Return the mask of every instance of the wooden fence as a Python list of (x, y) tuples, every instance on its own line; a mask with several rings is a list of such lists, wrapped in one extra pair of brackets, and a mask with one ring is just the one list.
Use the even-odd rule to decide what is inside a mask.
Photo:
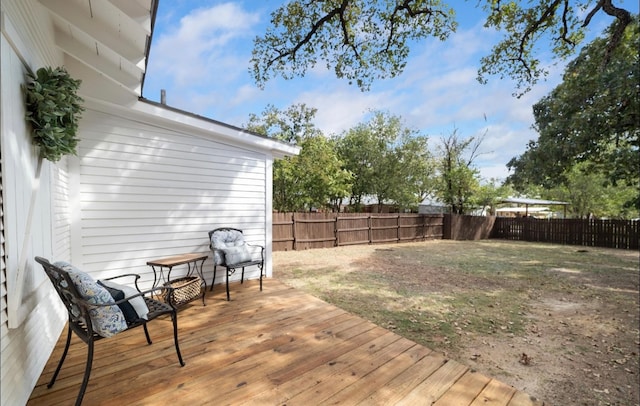
[(445, 215), (362, 213), (273, 213), (273, 251), (301, 250), (349, 245), (389, 243), (435, 239), (475, 240), (491, 238), (525, 241), (625, 249), (639, 249), (640, 225), (639, 221), (559, 219), (542, 220), (531, 218), (515, 218)]
[(491, 238), (537, 242), (544, 242), (573, 245), (627, 249), (639, 249), (640, 222), (627, 220), (591, 220), (569, 219), (554, 219), (542, 220), (531, 218), (509, 218), (497, 217), (492, 229)]
[(301, 250), (349, 245), (417, 241), (428, 239), (442, 239), (443, 233), (444, 215), (360, 213), (273, 213), (273, 251)]

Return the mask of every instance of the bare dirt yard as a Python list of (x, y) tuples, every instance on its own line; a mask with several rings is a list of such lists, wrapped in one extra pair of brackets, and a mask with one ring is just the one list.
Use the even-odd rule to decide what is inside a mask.
[(416, 243), (343, 247), (302, 251), (274, 252), (274, 277), (450, 357), (483, 373), (501, 380), (551, 405), (640, 405), (639, 372), (639, 252), (631, 251), (491, 240), (477, 241), (436, 240)]

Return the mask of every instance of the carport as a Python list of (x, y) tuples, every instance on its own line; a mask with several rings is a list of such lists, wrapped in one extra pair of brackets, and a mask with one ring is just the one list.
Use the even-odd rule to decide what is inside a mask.
[(500, 203), (511, 204), (524, 205), (525, 217), (528, 217), (529, 213), (529, 206), (563, 206), (563, 218), (566, 218), (566, 212), (567, 206), (571, 203), (558, 201), (537, 199), (523, 198), (507, 198), (500, 201)]

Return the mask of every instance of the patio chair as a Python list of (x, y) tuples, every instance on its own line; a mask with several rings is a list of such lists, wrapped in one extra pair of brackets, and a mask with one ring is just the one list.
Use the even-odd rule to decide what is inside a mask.
[[(88, 353), (84, 376), (79, 393), (76, 399), (76, 406), (81, 405), (91, 372), (95, 342), (101, 339), (111, 337), (123, 331), (142, 326), (148, 343), (152, 344), (147, 327), (147, 323), (163, 315), (170, 315), (173, 325), (174, 344), (180, 365), (185, 366), (178, 344), (177, 313), (175, 306), (152, 298), (159, 291), (169, 292), (173, 289), (165, 286), (141, 292), (137, 283), (140, 276), (135, 274), (125, 274), (96, 282), (90, 275), (65, 262), (50, 263), (46, 258), (35, 257), (36, 261), (41, 264), (68, 312), (68, 332), (65, 347), (56, 369), (47, 387), (51, 388), (54, 384), (67, 354), (73, 332), (88, 345)], [(135, 288), (114, 283), (112, 280), (124, 277), (134, 277)]]
[(226, 268), (226, 290), (227, 300), (230, 301), (229, 284), (229, 276), (233, 274), (237, 269), (241, 268), (241, 284), (244, 279), (245, 268), (249, 266), (257, 266), (260, 271), (260, 291), (262, 291), (262, 282), (264, 271), (264, 255), (265, 247), (258, 245), (248, 244), (244, 239), (243, 232), (239, 229), (228, 227), (221, 227), (208, 232), (210, 244), (210, 248), (213, 253), (214, 273), (210, 291), (213, 290), (216, 275), (217, 267), (222, 266)]

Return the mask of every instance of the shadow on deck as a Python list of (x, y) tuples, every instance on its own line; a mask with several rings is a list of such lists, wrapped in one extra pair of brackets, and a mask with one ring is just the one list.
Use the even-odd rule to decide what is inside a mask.
[[(97, 342), (92, 373), (83, 403), (87, 405), (199, 405), (203, 404), (254, 405), (325, 405), (333, 404), (358, 405), (543, 405), (511, 386), (473, 371), (468, 367), (333, 306), (270, 278), (261, 293), (255, 281), (232, 284), (231, 301), (226, 301), (223, 287), (217, 286), (213, 294), (207, 293), (207, 306), (196, 300), (179, 311), (178, 319), (181, 351), (187, 366), (180, 367), (174, 350), (170, 320), (148, 324), (153, 344), (148, 346), (141, 328)], [(73, 404), (80, 386), (86, 359), (86, 345), (75, 339), (55, 385), (50, 389), (46, 388), (64, 345), (65, 329), (27, 405), (54, 405)]]

